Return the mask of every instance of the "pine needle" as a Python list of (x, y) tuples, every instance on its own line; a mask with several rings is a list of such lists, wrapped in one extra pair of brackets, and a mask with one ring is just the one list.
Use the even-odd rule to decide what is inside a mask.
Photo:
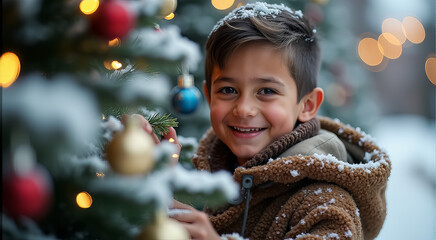
[(166, 134), (169, 130), (167, 129), (170, 127), (177, 127), (178, 125), (177, 118), (171, 117), (171, 114), (166, 114), (154, 113), (146, 117), (147, 121), (150, 123), (153, 129), (154, 133), (158, 136), (162, 136)]

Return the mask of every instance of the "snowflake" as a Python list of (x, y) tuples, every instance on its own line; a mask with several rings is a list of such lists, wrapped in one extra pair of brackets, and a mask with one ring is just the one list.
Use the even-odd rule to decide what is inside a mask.
[(291, 175), (294, 177), (295, 177), (299, 176), (299, 172), (296, 170), (290, 170)]

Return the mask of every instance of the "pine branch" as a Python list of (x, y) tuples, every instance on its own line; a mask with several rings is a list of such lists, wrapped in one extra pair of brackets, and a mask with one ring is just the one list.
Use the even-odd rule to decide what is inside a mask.
[(177, 127), (178, 125), (177, 118), (171, 117), (171, 114), (166, 114), (154, 113), (146, 117), (147, 121), (151, 124), (152, 127), (154, 132), (157, 136), (161, 136), (166, 134), (169, 130), (168, 131), (168, 127)]
[(135, 74), (135, 70), (136, 70), (134, 66), (131, 66), (121, 70), (117, 70), (106, 74), (106, 81), (113, 82), (117, 83), (115, 82), (121, 83), (119, 82), (124, 82), (130, 78), (132, 74)]

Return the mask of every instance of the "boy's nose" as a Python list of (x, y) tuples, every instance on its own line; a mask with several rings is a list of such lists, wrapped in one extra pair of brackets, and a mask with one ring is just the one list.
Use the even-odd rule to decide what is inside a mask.
[(234, 108), (233, 110), (233, 114), (238, 117), (254, 117), (257, 113), (257, 111), (256, 104), (247, 97), (240, 97), (236, 103)]

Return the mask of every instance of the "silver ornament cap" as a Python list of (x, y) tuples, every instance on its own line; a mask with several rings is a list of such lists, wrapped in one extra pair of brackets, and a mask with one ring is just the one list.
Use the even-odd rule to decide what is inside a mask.
[(183, 74), (178, 77), (178, 86), (182, 88), (188, 88), (193, 86), (194, 84), (194, 79), (193, 75), (189, 74)]

